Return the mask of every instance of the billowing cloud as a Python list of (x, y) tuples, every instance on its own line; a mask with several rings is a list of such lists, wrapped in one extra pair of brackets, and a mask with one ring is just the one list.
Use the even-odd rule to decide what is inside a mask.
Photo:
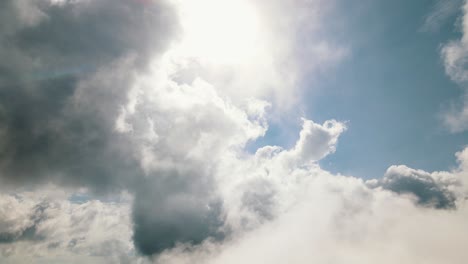
[[(180, 247), (165, 252), (155, 259), (156, 263), (190, 263), (194, 261), (202, 263), (282, 263), (291, 261), (295, 263), (374, 263), (378, 261), (382, 263), (416, 263), (420, 262), (431, 263), (465, 263), (467, 255), (463, 247), (468, 230), (464, 222), (467, 216), (466, 203), (466, 186), (460, 187), (458, 180), (466, 178), (468, 174), (464, 167), (466, 160), (462, 158), (467, 149), (457, 154), (459, 158), (459, 167), (452, 171), (430, 173), (401, 166), (392, 166), (388, 171), (382, 182), (404, 178), (413, 178), (413, 181), (399, 181), (399, 190), (407, 190), (414, 195), (398, 194), (395, 189), (376, 188), (363, 180), (349, 176), (333, 175), (315, 166), (304, 168), (291, 168), (286, 177), (279, 176), (283, 182), (275, 186), (276, 192), (273, 198), (265, 199), (265, 191), (256, 185), (260, 199), (272, 201), (282, 192), (285, 195), (275, 201), (292, 201), (284, 207), (274, 205), (281, 211), (272, 218), (263, 222), (255, 228), (236, 232), (233, 236), (221, 243), (209, 241), (199, 247)], [(455, 189), (450, 194), (450, 200), (440, 197), (450, 192), (442, 188)], [(424, 191), (435, 187), (439, 188), (429, 192), (433, 197), (426, 196)], [(265, 214), (261, 211), (253, 218), (262, 219)], [(264, 208), (271, 208), (271, 202), (266, 202)]]
[(418, 203), (425, 206), (432, 206), (436, 208), (454, 208), (457, 196), (456, 193), (461, 184), (460, 179), (452, 174), (444, 172), (438, 172), (430, 173), (420, 170), (416, 170), (403, 166), (391, 166), (387, 171), (382, 179), (378, 180), (369, 181), (369, 185), (375, 187), (379, 186), (385, 189), (393, 191), (400, 194), (408, 194), (416, 196)]
[[(312, 260), (319, 261), (373, 263), (379, 259), (385, 263), (393, 263), (398, 260), (408, 263), (420, 262), (437, 263), (448, 260), (452, 263), (464, 263), (467, 256), (463, 247), (468, 231), (465, 224), (466, 213), (464, 192), (456, 192), (455, 210), (438, 210), (431, 207), (419, 206), (420, 202), (412, 197), (379, 188), (369, 188), (368, 183), (353, 177), (330, 174), (314, 165), (300, 168), (282, 163), (278, 154), (269, 157), (263, 156), (261, 163), (257, 154), (251, 157), (251, 161), (269, 168), (283, 168), (289, 171), (288, 175), (272, 173), (270, 179), (263, 175), (263, 180), (247, 181), (236, 192), (247, 198), (240, 199), (243, 209), (237, 212), (244, 215), (244, 220), (257, 220), (256, 225), (243, 226), (222, 240), (205, 240), (198, 247), (189, 242), (177, 244), (171, 249), (154, 256), (154, 263), (236, 263), (240, 261), (248, 263), (261, 263), (265, 261), (276, 263), (292, 260), (298, 263), (308, 263)], [(65, 257), (105, 263), (100, 256), (121, 263), (138, 263), (145, 260), (134, 255), (129, 228), (128, 201), (124, 199), (118, 203), (106, 203), (95, 201), (77, 203), (72, 200), (63, 202), (63, 194), (47, 197), (32, 193), (18, 192), (15, 196), (2, 197), (2, 208), (16, 209), (1, 226), (3, 233), (17, 234), (35, 225), (33, 236), (21, 238), (17, 236), (17, 241), (2, 244), (2, 250), (14, 257), (21, 256), (25, 259), (34, 259), (41, 255), (45, 259), (56, 260)], [(399, 168), (428, 177), (458, 178), (466, 177), (464, 151), (457, 154), (460, 166), (451, 172), (428, 173), (403, 167)], [(275, 185), (275, 177), (283, 182)], [(239, 160), (240, 164), (246, 165), (246, 160)], [(52, 251), (55, 255), (42, 255)], [(162, 216), (171, 216), (166, 211)], [(233, 205), (224, 207), (235, 209)], [(181, 207), (174, 206), (173, 211)], [(457, 182), (453, 187), (460, 187)]]
[[(112, 185), (113, 178), (118, 178), (118, 171), (128, 174), (128, 168), (133, 166), (132, 161), (117, 150), (120, 139), (113, 133), (115, 110), (126, 102), (126, 94), (137, 72), (141, 70), (150, 54), (159, 54), (171, 39), (174, 21), (171, 17), (172, 9), (161, 1), (147, 6), (134, 1), (123, 0), (118, 2), (98, 1), (73, 1), (53, 4), (48, 1), (2, 1), (2, 12), (9, 14), (1, 17), (8, 20), (1, 25), (11, 25), (2, 30), (0, 52), (3, 58), (0, 67), (2, 71), (0, 97), (0, 137), (1, 175), (4, 180), (31, 183), (47, 178), (69, 183), (88, 184), (102, 188)], [(163, 37), (158, 37), (152, 32), (160, 32)], [(121, 170), (113, 170), (113, 166), (119, 166)]]
[[(328, 70), (347, 55), (348, 47), (335, 44), (322, 27), (335, 1), (253, 1), (201, 0), (194, 5), (192, 1), (94, 0), (62, 1), (7, 1), (0, 3), (0, 181), (0, 261), (8, 263), (152, 263), (280, 263), (341, 262), (361, 256), (365, 263), (374, 263), (384, 245), (391, 244), (396, 257), (384, 258), (389, 261), (405, 257), (413, 263), (425, 260), (419, 253), (421, 241), (413, 223), (429, 217), (451, 224), (450, 232), (458, 243), (440, 255), (452, 253), (455, 264), (466, 254), (459, 250), (466, 238), (461, 219), (466, 215), (463, 205), (465, 197), (466, 150), (457, 154), (461, 166), (455, 171), (430, 173), (401, 166), (390, 167), (383, 179), (370, 183), (351, 176), (335, 175), (322, 169), (317, 162), (336, 151), (339, 137), (346, 129), (345, 123), (331, 119), (321, 124), (304, 118), (296, 143), (292, 147), (264, 146), (251, 153), (246, 150), (247, 144), (266, 134), (269, 119), (293, 116), (291, 108), (300, 102), (298, 84), (306, 75)], [(434, 234), (429, 247), (439, 247), (439, 234)], [(305, 34), (311, 44), (306, 49), (300, 45)], [(433, 221), (424, 225), (425, 230), (438, 228)], [(405, 212), (405, 219), (391, 214), (395, 211)], [(400, 243), (406, 243), (413, 251), (408, 253)]]
[[(217, 88), (197, 75), (191, 80), (180, 75), (192, 69), (182, 64), (191, 59), (205, 68), (197, 54), (167, 51), (179, 29), (179, 18), (173, 3), (146, 1), (51, 1), (34, 2), (10, 1), (2, 3), (5, 22), (1, 34), (2, 71), (6, 73), (1, 80), (1, 154), (0, 174), (3, 183), (13, 186), (28, 186), (47, 182), (72, 187), (84, 187), (101, 194), (127, 189), (134, 195), (133, 217), (135, 230), (135, 245), (144, 254), (156, 253), (179, 242), (200, 242), (217, 230), (222, 203), (216, 191), (215, 168), (222, 154), (229, 149), (238, 149), (265, 132), (264, 110), (270, 104), (253, 98), (232, 102)], [(17, 233), (5, 233), (4, 240), (14, 241), (25, 237), (25, 230)], [(206, 223), (206, 218), (213, 218), (213, 226)]]
[(95, 200), (74, 201), (73, 196), (50, 186), (33, 192), (23, 190), (12, 194), (2, 194), (0, 209), (1, 220), (0, 225), (0, 249), (2, 262), (24, 263), (41, 261), (49, 263), (54, 263), (66, 259), (72, 261), (89, 261), (99, 263), (114, 263), (119, 262), (124, 263), (134, 252), (131, 240), (131, 220), (129, 210), (130, 202), (125, 194), (118, 200), (110, 202), (103, 202)]

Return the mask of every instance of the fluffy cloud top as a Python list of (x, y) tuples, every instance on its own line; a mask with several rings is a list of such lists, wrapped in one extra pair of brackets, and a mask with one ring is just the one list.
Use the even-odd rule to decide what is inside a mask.
[(438, 172), (430, 173), (420, 170), (415, 170), (402, 165), (398, 166), (391, 166), (387, 171), (382, 179), (369, 181), (369, 185), (373, 187), (381, 187), (385, 189), (393, 191), (400, 194), (407, 194), (414, 195), (420, 205), (428, 206), (432, 206), (436, 208), (453, 208), (457, 205), (455, 203), (457, 199), (456, 193), (460, 191), (459, 189), (461, 185), (460, 179), (454, 175), (446, 172)]
[(131, 221), (129, 211), (129, 202), (124, 200), (117, 202), (104, 203), (96, 200), (79, 203), (74, 202), (62, 191), (49, 187), (31, 192), (27, 191), (17, 192), (13, 194), (2, 194), (1, 201), (0, 243), (1, 257), (2, 262), (24, 263), (39, 262), (49, 263), (67, 259), (73, 263), (86, 260), (93, 262), (93, 258), (103, 264), (107, 258), (107, 263), (125, 262), (134, 251), (131, 241)]

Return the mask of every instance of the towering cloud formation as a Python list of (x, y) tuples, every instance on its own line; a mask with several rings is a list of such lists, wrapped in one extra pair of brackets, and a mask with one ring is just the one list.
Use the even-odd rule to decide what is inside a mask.
[[(458, 154), (460, 165), (456, 171), (429, 173), (400, 166), (391, 166), (382, 180), (364, 182), (356, 178), (332, 174), (320, 168), (317, 162), (335, 151), (339, 136), (347, 129), (344, 123), (332, 119), (319, 124), (305, 118), (294, 147), (264, 146), (249, 154), (245, 146), (266, 133), (270, 116), (289, 111), (297, 100), (296, 86), (304, 72), (312, 73), (326, 69), (346, 55), (347, 48), (331, 43), (318, 25), (332, 8), (331, 1), (299, 1), (292, 4), (283, 1), (201, 0), (195, 6), (192, 1), (137, 1), (133, 0), (21, 1), (6, 0), (0, 3), (0, 211), (0, 261), (8, 263), (145, 263), (294, 263), (359, 261), (372, 264), (383, 255), (388, 263), (407, 258), (409, 263), (428, 261), (421, 251), (425, 244), (431, 249), (440, 248), (441, 234), (435, 233), (426, 241), (419, 237), (428, 230), (440, 230), (437, 220), (450, 225), (449, 233), (455, 243), (446, 251), (429, 250), (435, 259), (451, 256), (452, 263), (463, 263), (467, 230), (462, 223), (466, 213), (464, 206), (467, 150)], [(304, 67), (301, 55), (295, 53), (296, 39), (304, 30), (311, 39), (311, 46), (303, 52), (317, 59)], [(404, 218), (393, 215), (402, 210)]]

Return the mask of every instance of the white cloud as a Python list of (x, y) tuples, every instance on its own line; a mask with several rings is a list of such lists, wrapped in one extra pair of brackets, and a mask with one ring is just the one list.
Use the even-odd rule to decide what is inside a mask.
[[(456, 154), (460, 166), (453, 171), (431, 173), (402, 166), (391, 166), (386, 174), (420, 178), (428, 182), (434, 181), (455, 195), (457, 207), (452, 210), (437, 210), (431, 207), (418, 206), (417, 199), (380, 188), (376, 188), (360, 179), (348, 176), (333, 175), (304, 158), (296, 158), (300, 163), (290, 163), (291, 152), (308, 158), (309, 153), (292, 151), (304, 142), (304, 137), (299, 137), (295, 147), (289, 150), (268, 146), (258, 150), (256, 154), (246, 157), (236, 157), (235, 152), (225, 152), (218, 176), (224, 182), (218, 182), (225, 204), (226, 226), (231, 232), (225, 240), (215, 241), (208, 239), (199, 245), (181, 244), (154, 257), (152, 262), (177, 264), (188, 263), (282, 263), (286, 262), (301, 263), (320, 262), (343, 263), (393, 263), (397, 261), (404, 263), (464, 263), (467, 256), (463, 246), (467, 241), (468, 230), (465, 223), (468, 213), (465, 202), (467, 187), (459, 182), (468, 177), (466, 166), (466, 149)], [(104, 256), (113, 263), (138, 263), (145, 260), (133, 254), (128, 203), (118, 204), (90, 201), (83, 204), (74, 204), (60, 200), (54, 202), (49, 200), (40, 221), (36, 223), (38, 235), (43, 235), (44, 240), (25, 242), (20, 241), (3, 246), (4, 257), (7, 252), (15, 258), (30, 260), (45, 252), (44, 259), (59, 260), (63, 258), (85, 260), (91, 263), (108, 263), (96, 256)], [(18, 215), (8, 219), (35, 219), (28, 216), (33, 214), (35, 205), (45, 203), (35, 193), (32, 198), (21, 192), (15, 196), (3, 197), (2, 212), (7, 212), (4, 208), (14, 208)], [(301, 135), (310, 132), (313, 126), (325, 128), (306, 119)], [(56, 242), (66, 245), (52, 250), (47, 247)], [(20, 230), (24, 228), (4, 228), (4, 230)], [(83, 238), (75, 244), (73, 238)], [(329, 152), (336, 146), (330, 143)], [(26, 222), (22, 226), (30, 226), (32, 222)]]
[(460, 39), (451, 41), (442, 46), (441, 53), (447, 75), (454, 81), (462, 86), (464, 95), (457, 104), (453, 104), (451, 108), (443, 115), (443, 119), (448, 128), (453, 132), (461, 132), (468, 129), (468, 97), (466, 89), (467, 89), (468, 73), (467, 67), (468, 57), (468, 18), (467, 14), (468, 10), (468, 2), (465, 1), (462, 8), (463, 14), (461, 25), (462, 36)]
[[(187, 251), (181, 248), (165, 252), (156, 259), (156, 263), (190, 263), (194, 261), (201, 263), (309, 263), (313, 262), (326, 263), (437, 263), (464, 263), (468, 255), (463, 245), (467, 242), (468, 229), (465, 223), (468, 213), (464, 196), (467, 190), (465, 185), (463, 193), (457, 193), (457, 208), (453, 210), (439, 210), (419, 206), (411, 196), (399, 195), (381, 188), (369, 188), (368, 184), (357, 178), (330, 174), (317, 167), (313, 166), (308, 168), (292, 168), (288, 175), (282, 175), (282, 183), (275, 186), (277, 190), (295, 198), (295, 202), (289, 205), (272, 219), (263, 222), (255, 228), (242, 232), (238, 232), (230, 239), (221, 243), (207, 243)], [(463, 166), (466, 160), (460, 160), (460, 167), (452, 172), (440, 172), (430, 173), (401, 166), (389, 168), (389, 173), (402, 173), (408, 177), (417, 173), (456, 188), (460, 187), (457, 182), (452, 186), (449, 182), (468, 176)], [(265, 190), (252, 184), (261, 196)], [(257, 219), (264, 214), (258, 214)], [(464, 154), (457, 154), (458, 158)]]
[(112, 202), (103, 202), (96, 200), (87, 200), (79, 203), (73, 202), (73, 198), (59, 189), (50, 186), (33, 191), (19, 191), (9, 194), (2, 194), (0, 198), (0, 220), (0, 261), (8, 263), (28, 263), (41, 261), (50, 263), (62, 259), (72, 260), (77, 259), (87, 259), (97, 263), (114, 263), (132, 257), (135, 253), (131, 239), (130, 203), (128, 199)]
[(333, 120), (328, 120), (322, 125), (317, 124), (310, 120), (304, 120), (303, 128), (300, 133), (300, 137), (293, 150), (291, 150), (290, 154), (296, 157), (300, 157), (303, 162), (319, 160), (331, 153), (335, 152), (337, 141), (340, 134), (344, 132), (346, 128), (344, 124)]
[[(319, 167), (318, 161), (336, 150), (339, 136), (347, 129), (344, 123), (332, 119), (321, 124), (305, 119), (296, 144), (288, 150), (274, 145), (261, 147), (253, 155), (245, 151), (246, 144), (264, 135), (268, 128), (269, 114), (275, 116), (299, 103), (297, 82), (302, 78), (329, 68), (344, 58), (349, 49), (334, 43), (324, 34), (327, 15), (333, 7), (333, 1), (200, 1), (195, 10), (189, 1), (171, 1), (171, 6), (160, 1), (115, 1), (62, 2), (55, 6), (21, 7), (27, 16), (4, 18), (17, 22), (13, 28), (4, 29), (0, 35), (8, 40), (24, 41), (26, 47), (0, 46), (2, 56), (13, 50), (11, 64), (2, 63), (10, 74), (6, 80), (0, 79), (0, 85), (13, 84), (5, 93), (18, 100), (0, 99), (0, 120), (9, 120), (0, 126), (0, 141), (2, 192), (0, 199), (0, 261), (22, 263), (34, 262), (139, 263), (150, 261), (165, 263), (352, 263), (393, 263), (398, 261), (438, 263), (439, 257), (458, 264), (465, 254), (461, 247), (466, 243), (464, 192), (461, 177), (466, 177), (466, 150), (457, 154), (461, 165), (457, 171), (429, 173), (404, 167), (390, 167), (385, 179), (393, 181), (410, 178), (436, 189), (436, 194), (453, 195), (453, 211), (434, 210), (431, 203), (418, 204), (419, 193), (410, 186), (403, 190), (414, 196), (399, 195), (396, 189), (350, 177), (332, 174)], [(41, 70), (47, 63), (59, 68), (64, 63), (93, 63), (86, 71), (67, 70), (45, 74), (36, 79), (25, 76), (22, 70)], [(431, 232), (426, 240), (420, 237), (428, 231), (442, 231), (438, 221), (449, 224), (450, 248), (438, 251), (444, 234)], [(132, 198), (108, 202), (99, 195), (114, 195), (126, 189)], [(77, 203), (69, 194), (84, 186), (89, 191), (84, 202)], [(7, 186), (22, 186), (33, 191), (6, 192)], [(67, 41), (72, 34), (83, 41), (71, 46)], [(55, 189), (40, 189), (43, 182), (52, 182)], [(307, 36), (308, 48), (300, 46), (302, 36)], [(54, 19), (43, 22), (39, 11)], [(429, 248), (431, 259), (420, 253)], [(37, 32), (52, 33), (48, 39)]]

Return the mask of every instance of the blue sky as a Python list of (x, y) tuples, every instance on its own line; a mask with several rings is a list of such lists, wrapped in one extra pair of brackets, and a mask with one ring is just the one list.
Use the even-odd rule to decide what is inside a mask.
[[(301, 84), (304, 93), (302, 98), (305, 116), (319, 122), (334, 118), (341, 121), (348, 121), (348, 130), (342, 135), (336, 152), (320, 162), (323, 167), (334, 172), (366, 178), (374, 178), (382, 176), (388, 167), (394, 164), (402, 164), (430, 171), (442, 170), (456, 165), (454, 153), (461, 150), (468, 141), (468, 132), (451, 133), (443, 124), (440, 116), (448, 105), (456, 101), (462, 95), (462, 89), (446, 75), (440, 52), (441, 46), (451, 40), (459, 38), (461, 33), (457, 23), (461, 13), (458, 8), (445, 17), (438, 20), (431, 30), (425, 30), (425, 21), (437, 6), (438, 1), (363, 1), (358, 4), (342, 1), (337, 13), (341, 14), (332, 25), (326, 25), (333, 39), (349, 45), (350, 53), (336, 68), (310, 80), (305, 79)], [(297, 126), (294, 121), (284, 125), (272, 124), (265, 138), (259, 140), (253, 145), (276, 144), (287, 147), (293, 145), (296, 139)]]

